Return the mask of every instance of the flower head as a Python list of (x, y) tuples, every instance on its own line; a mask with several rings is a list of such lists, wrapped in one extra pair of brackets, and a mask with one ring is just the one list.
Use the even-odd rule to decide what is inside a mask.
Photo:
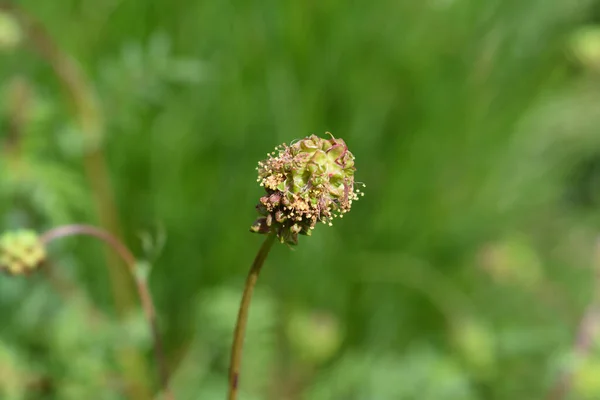
[(335, 217), (341, 217), (351, 209), (352, 203), (363, 193), (354, 189), (354, 157), (343, 140), (334, 138), (329, 132), (331, 139), (325, 139), (312, 135), (290, 145), (283, 144), (275, 148), (274, 152), (268, 154), (268, 158), (258, 163), (258, 182), (266, 189), (266, 195), (261, 197), (257, 209), (261, 217), (257, 219), (251, 228), (252, 232), (267, 234), (275, 232), (282, 243), (297, 244), (299, 234), (310, 235), (316, 224), (320, 222), (330, 225)]
[(22, 230), (5, 233), (0, 236), (0, 271), (5, 271), (13, 275), (26, 274), (34, 270), (43, 262), (46, 257), (46, 253), (44, 245), (40, 240), (39, 236), (35, 232), (27, 230)]

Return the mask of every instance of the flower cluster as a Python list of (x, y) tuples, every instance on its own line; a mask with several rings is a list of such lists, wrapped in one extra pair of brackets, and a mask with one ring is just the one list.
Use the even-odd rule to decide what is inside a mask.
[(298, 234), (309, 235), (318, 222), (331, 225), (334, 218), (341, 217), (351, 209), (352, 204), (362, 192), (354, 187), (354, 157), (343, 140), (334, 138), (329, 132), (331, 139), (325, 139), (312, 135), (290, 145), (283, 144), (275, 148), (274, 152), (268, 154), (268, 158), (258, 163), (258, 182), (266, 189), (266, 195), (261, 197), (257, 209), (261, 217), (257, 219), (251, 228), (252, 232), (267, 234), (275, 232), (282, 243), (298, 244)]
[(26, 230), (10, 232), (0, 235), (0, 271), (5, 271), (13, 275), (27, 274), (36, 269), (46, 258), (46, 253), (44, 245), (40, 240), (39, 236), (35, 232)]

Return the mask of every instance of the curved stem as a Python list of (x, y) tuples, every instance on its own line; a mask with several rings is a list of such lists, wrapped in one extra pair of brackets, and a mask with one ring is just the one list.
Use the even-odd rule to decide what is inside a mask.
[(102, 241), (113, 249), (118, 256), (124, 261), (128, 268), (129, 272), (135, 280), (137, 292), (152, 334), (154, 347), (154, 351), (161, 382), (163, 393), (166, 399), (173, 400), (174, 397), (169, 387), (168, 378), (168, 374), (162, 341), (160, 336), (157, 322), (155, 309), (149, 289), (146, 282), (136, 271), (137, 260), (130, 250), (120, 241), (116, 237), (104, 230), (91, 226), (74, 224), (76, 225), (65, 225), (50, 230), (41, 235), (40, 240), (46, 245), (57, 239), (70, 236), (88, 236), (96, 238)]
[[(84, 170), (90, 185), (92, 197), (100, 225), (119, 237), (121, 230), (111, 181), (102, 145), (102, 141), (105, 123), (103, 114), (93, 86), (82, 69), (74, 59), (59, 46), (43, 24), (31, 15), (22, 7), (9, 1), (0, 0), (0, 10), (8, 13), (18, 21), (26, 39), (25, 43), (29, 45), (52, 69), (59, 83), (62, 87), (71, 106), (74, 119), (84, 139), (86, 147), (83, 157)], [(134, 299), (129, 294), (127, 278), (121, 271), (116, 260), (111, 254), (107, 254), (107, 260), (112, 289), (118, 312), (123, 315), (134, 305)]]
[(228, 400), (237, 400), (239, 384), (239, 378), (244, 339), (252, 295), (260, 272), (265, 260), (269, 253), (275, 238), (275, 234), (270, 234), (264, 241), (255, 258), (247, 277), (237, 319), (232, 346), (229, 376), (229, 385)]

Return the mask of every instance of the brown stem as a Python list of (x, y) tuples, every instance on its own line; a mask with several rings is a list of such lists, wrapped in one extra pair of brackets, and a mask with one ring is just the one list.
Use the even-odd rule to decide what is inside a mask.
[[(0, 0), (0, 9), (11, 14), (19, 23), (24, 33), (28, 43), (37, 54), (51, 66), (72, 107), (74, 118), (85, 138), (86, 149), (83, 159), (85, 172), (91, 187), (92, 197), (100, 225), (119, 237), (120, 229), (110, 177), (101, 144), (104, 128), (104, 119), (93, 87), (78, 64), (66, 53), (59, 46), (41, 23), (31, 16), (28, 12), (18, 5)], [(109, 273), (113, 294), (119, 314), (124, 315), (134, 305), (134, 300), (130, 294), (128, 278), (123, 274), (118, 261), (111, 254), (107, 254)]]
[[(85, 147), (83, 157), (84, 170), (90, 185), (90, 190), (100, 226), (116, 236), (120, 236), (120, 226), (110, 176), (101, 143), (104, 130), (104, 117), (93, 86), (75, 60), (59, 46), (43, 24), (38, 21), (24, 8), (9, 1), (0, 0), (0, 10), (10, 14), (19, 24), (25, 39), (24, 43), (32, 48), (51, 68), (64, 91), (72, 109), (73, 116), (84, 139)], [(107, 250), (105, 254), (111, 289), (117, 313), (120, 318), (124, 318), (135, 305), (135, 299), (132, 293), (132, 283), (115, 254)], [(136, 349), (125, 347), (117, 354), (126, 374), (130, 398), (140, 400), (150, 397), (146, 387), (135, 383), (146, 377), (146, 366), (143, 359)]]
[(238, 395), (240, 371), (244, 339), (248, 317), (252, 294), (262, 267), (275, 239), (275, 234), (270, 234), (265, 240), (255, 258), (247, 277), (238, 314), (231, 351), (231, 355), (229, 375), (229, 383), (228, 400), (236, 400)]
[(22, 152), (23, 135), (28, 122), (31, 106), (31, 89), (27, 80), (18, 75), (9, 81), (8, 92), (7, 118), (8, 122), (7, 136), (4, 141), (5, 153), (8, 157), (12, 155), (14, 160), (18, 160)]
[(154, 351), (162, 387), (163, 393), (166, 399), (173, 400), (174, 396), (169, 387), (168, 378), (168, 374), (162, 341), (159, 332), (155, 309), (149, 289), (145, 280), (137, 272), (137, 260), (130, 250), (120, 241), (116, 237), (104, 230), (92, 226), (84, 225), (65, 225), (50, 230), (44, 233), (39, 239), (46, 245), (57, 239), (70, 236), (90, 236), (101, 240), (113, 249), (126, 264), (131, 275), (135, 282), (138, 295), (152, 334), (154, 346)]
[[(584, 314), (579, 324), (572, 350), (573, 354), (580, 359), (587, 357), (593, 348), (594, 338), (600, 326), (600, 240), (597, 241), (595, 252), (595, 258), (593, 265), (595, 280), (593, 291), (593, 297), (591, 302), (586, 309)], [(572, 386), (574, 376), (572, 369), (566, 369), (558, 378), (546, 398), (548, 400), (561, 400), (567, 396)]]

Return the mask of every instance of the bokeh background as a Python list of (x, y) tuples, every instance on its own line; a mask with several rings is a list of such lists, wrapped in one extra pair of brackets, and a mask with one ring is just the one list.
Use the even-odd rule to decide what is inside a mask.
[[(230, 341), (245, 276), (263, 237), (249, 233), (261, 189), (256, 182), (256, 163), (277, 144), (328, 131), (345, 140), (356, 157), (356, 180), (366, 183), (365, 196), (333, 228), (320, 227), (293, 250), (278, 244), (266, 262), (251, 310), (241, 382), (243, 400), (351, 400), (600, 399), (600, 349), (593, 334), (600, 262), (597, 240), (600, 229), (600, 2), (596, 0), (447, 0), (350, 2), (337, 0), (302, 1), (30, 0), (0, 10), (0, 228), (4, 231), (27, 227), (41, 232), (68, 222), (100, 225), (123, 237), (142, 262), (151, 265), (149, 282), (158, 310), (174, 390), (178, 399), (225, 399)], [(130, 279), (119, 262), (96, 241), (75, 237), (52, 244), (44, 270), (25, 278), (0, 275), (0, 399), (147, 399), (158, 392), (151, 340)]]

